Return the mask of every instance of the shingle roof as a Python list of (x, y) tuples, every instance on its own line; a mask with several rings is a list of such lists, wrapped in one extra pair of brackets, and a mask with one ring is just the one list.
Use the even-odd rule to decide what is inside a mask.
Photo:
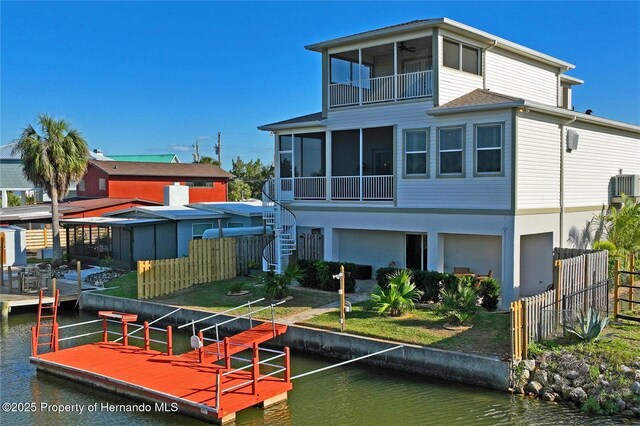
[(268, 130), (273, 127), (277, 126), (288, 125), (293, 125), (298, 124), (319, 122), (323, 119), (322, 112), (318, 112), (309, 114), (281, 121), (263, 125), (258, 127), (258, 129), (263, 130)]
[(111, 176), (161, 176), (181, 178), (220, 178), (229, 179), (234, 176), (230, 173), (223, 170), (219, 167), (209, 164), (199, 163), (160, 163), (142, 162), (98, 161), (94, 160), (89, 163)]
[(13, 150), (17, 144), (17, 142), (11, 142), (11, 143), (3, 145), (0, 146), (0, 160), (20, 160), (21, 156), (19, 152), (13, 153)]
[(455, 108), (468, 106), (491, 105), (514, 102), (523, 101), (523, 99), (501, 94), (483, 89), (477, 89), (433, 109), (435, 110), (440, 110), (450, 108)]
[(8, 190), (25, 190), (34, 188), (34, 185), (24, 176), (21, 162), (3, 162), (0, 168), (0, 188)]

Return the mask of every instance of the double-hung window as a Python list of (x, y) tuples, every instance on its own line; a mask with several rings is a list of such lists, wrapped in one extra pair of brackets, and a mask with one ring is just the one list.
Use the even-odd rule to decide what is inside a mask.
[(404, 168), (405, 176), (409, 177), (418, 176), (423, 177), (428, 176), (428, 129), (412, 129), (404, 131), (404, 151), (405, 155), (404, 164)]
[(492, 124), (480, 124), (475, 126), (474, 134), (475, 144), (475, 174), (480, 175), (490, 175), (501, 174), (503, 171), (503, 125), (494, 123)]
[(464, 176), (464, 126), (455, 127), (438, 128), (438, 175), (445, 177), (449, 176), (454, 177), (460, 177)]

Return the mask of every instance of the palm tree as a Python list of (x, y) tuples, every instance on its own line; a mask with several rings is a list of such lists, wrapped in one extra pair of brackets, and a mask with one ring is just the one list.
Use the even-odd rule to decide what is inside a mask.
[(386, 293), (378, 284), (371, 295), (371, 299), (374, 303), (374, 307), (379, 314), (387, 313), (391, 316), (401, 316), (405, 311), (414, 309), (414, 301), (418, 301), (423, 294), (421, 290), (417, 289), (412, 281), (412, 272), (407, 269), (402, 269), (388, 276), (389, 282)]
[(58, 202), (66, 195), (70, 181), (81, 179), (86, 171), (89, 152), (86, 142), (78, 130), (71, 128), (69, 123), (64, 120), (57, 120), (47, 115), (40, 115), (37, 120), (41, 130), (40, 135), (30, 123), (26, 126), (17, 142), (14, 153), (20, 153), (22, 162), (23, 173), (34, 185), (44, 188), (51, 199), (53, 246), (53, 262), (59, 262), (62, 258), (62, 253), (59, 232), (59, 221)]

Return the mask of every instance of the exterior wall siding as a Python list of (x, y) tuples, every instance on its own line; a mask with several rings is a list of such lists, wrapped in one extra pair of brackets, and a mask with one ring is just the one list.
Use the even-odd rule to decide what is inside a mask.
[[(164, 187), (172, 184), (177, 181), (182, 185), (186, 185), (186, 181), (181, 178), (172, 179), (171, 177), (158, 178), (140, 177), (112, 176), (109, 181), (109, 197), (115, 198), (130, 197), (136, 197), (162, 203), (164, 200)], [(189, 188), (189, 202), (193, 203), (211, 201), (227, 201), (227, 183), (214, 180), (214, 184), (212, 188), (199, 187), (195, 188), (193, 187)]]
[[(85, 185), (84, 192), (77, 188), (77, 196), (82, 197), (108, 197), (109, 182), (109, 178), (107, 174), (99, 169), (90, 164), (89, 165), (86, 173), (83, 178)], [(105, 179), (107, 185), (105, 190), (99, 190), (99, 179)]]
[(557, 120), (530, 113), (525, 115), (518, 115), (517, 122), (517, 209), (548, 208), (559, 208), (560, 150), (560, 131)]
[(558, 82), (557, 77), (558, 70), (519, 56), (501, 49), (497, 47), (486, 51), (486, 88), (495, 92), (555, 106), (557, 105)]
[(579, 136), (578, 148), (570, 153), (565, 153), (565, 207), (573, 207), (609, 205), (612, 186), (612, 178), (622, 169), (623, 174), (640, 174), (640, 136), (608, 129), (588, 125), (580, 123), (566, 127), (577, 132)]

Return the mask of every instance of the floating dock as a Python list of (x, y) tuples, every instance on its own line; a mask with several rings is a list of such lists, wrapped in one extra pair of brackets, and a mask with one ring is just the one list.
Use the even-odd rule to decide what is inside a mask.
[[(287, 326), (271, 323), (264, 323), (220, 341), (204, 338), (201, 332), (191, 338), (193, 350), (181, 355), (173, 355), (171, 325), (165, 329), (153, 327), (147, 323), (136, 324), (137, 315), (109, 311), (99, 313), (101, 319), (65, 326), (55, 325), (49, 344), (51, 352), (37, 353), (43, 347), (42, 336), (38, 336), (38, 327), (32, 327), (32, 355), (30, 359), (39, 370), (137, 399), (162, 407), (171, 407), (171, 411), (176, 411), (214, 423), (223, 424), (235, 420), (236, 412), (254, 406), (268, 406), (287, 399), (287, 392), (291, 389), (289, 348), (279, 351), (259, 347), (260, 344), (286, 332)], [(60, 342), (95, 334), (102, 334), (102, 341), (59, 350)], [(61, 333), (79, 325), (86, 325), (102, 323), (101, 330), (61, 338)], [(150, 350), (151, 342), (164, 345), (166, 351)], [(109, 330), (109, 323), (119, 323), (123, 331), (117, 332)], [(140, 339), (144, 347), (128, 345), (128, 339)], [(151, 329), (156, 335), (164, 333), (165, 340), (150, 339)], [(251, 359), (236, 356), (246, 351), (251, 353)], [(243, 366), (231, 368), (232, 359)], [(109, 342), (109, 336), (115, 334), (120, 338)], [(129, 333), (129, 326), (136, 329)]]

